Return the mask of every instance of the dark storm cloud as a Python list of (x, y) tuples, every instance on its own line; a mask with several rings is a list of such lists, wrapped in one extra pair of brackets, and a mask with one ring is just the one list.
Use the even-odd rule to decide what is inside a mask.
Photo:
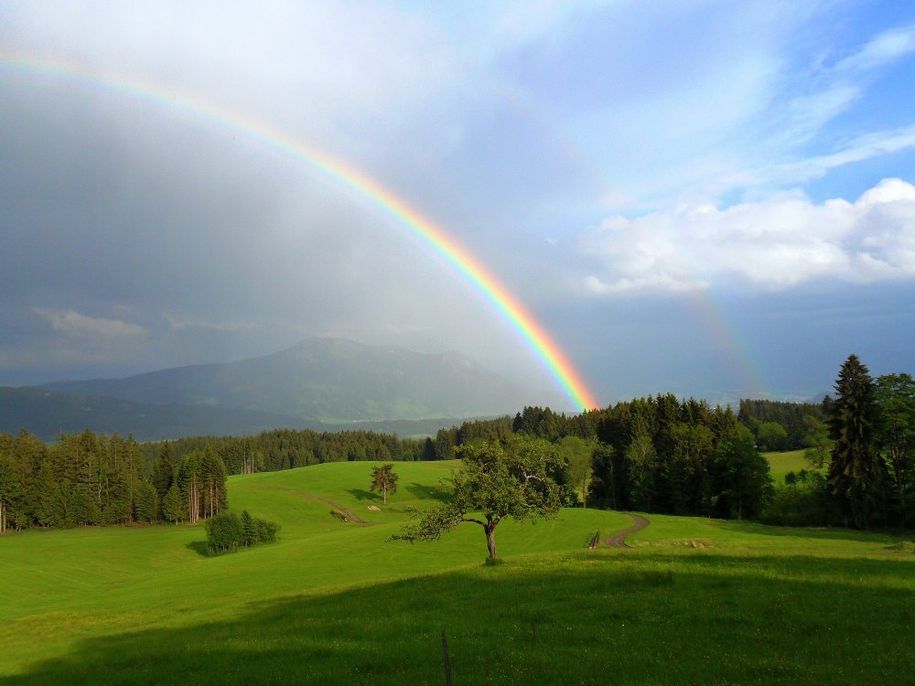
[[(683, 292), (759, 297), (788, 311), (794, 299), (821, 288), (824, 303), (842, 304), (856, 288), (829, 279), (879, 286), (890, 278), (908, 295), (912, 218), (902, 195), (883, 198), (880, 221), (858, 221), (855, 199), (890, 176), (901, 177), (894, 189), (907, 192), (913, 179), (886, 154), (912, 149), (911, 122), (900, 113), (892, 123), (850, 116), (884, 70), (906, 66), (915, 30), (874, 24), (852, 36), (825, 34), (816, 43), (830, 64), (810, 64), (789, 39), (811, 29), (819, 10), (790, 3), (750, 3), (738, 14), (726, 4), (680, 9), (674, 21), (657, 7), (512, 3), (450, 14), (408, 6), (335, 2), (240, 4), (30, 2), (0, 5), (0, 49), (65, 62), (94, 77), (89, 81), (20, 69), (0, 68), (0, 318), (0, 384), (119, 373), (265, 353), (317, 333), (428, 350), (457, 349), (520, 378), (551, 384), (524, 342), (492, 305), (436, 253), (373, 205), (290, 156), (179, 106), (184, 93), (267, 123), (328, 152), (386, 184), (453, 233), (533, 310), (605, 398), (665, 388), (708, 395), (748, 391), (721, 344), (683, 306)], [(747, 319), (743, 327), (761, 342), (756, 357), (773, 390), (801, 387), (776, 372), (788, 326), (803, 328), (806, 354), (816, 354), (815, 329), (851, 335), (823, 306), (803, 321)], [(869, 160), (883, 160), (858, 180), (856, 195), (827, 206), (829, 172)], [(149, 80), (177, 99), (162, 102), (98, 84), (108, 79)], [(636, 45), (612, 39), (625, 27), (671, 26), (676, 23), (677, 50), (647, 29)], [(900, 341), (909, 320), (885, 317), (886, 342)], [(823, 229), (830, 211), (846, 223), (845, 233)], [(773, 221), (783, 228), (778, 243), (758, 236)], [(819, 178), (815, 202), (794, 186)], [(701, 43), (709, 28), (737, 39)], [(744, 234), (731, 230), (737, 213), (746, 220)], [(829, 129), (842, 114), (848, 130)], [(796, 83), (805, 68), (811, 83)]]

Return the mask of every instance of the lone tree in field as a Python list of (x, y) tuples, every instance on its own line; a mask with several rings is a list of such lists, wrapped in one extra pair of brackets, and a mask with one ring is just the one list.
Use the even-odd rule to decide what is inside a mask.
[(855, 355), (851, 355), (841, 367), (835, 386), (836, 398), (832, 406), (828, 424), (831, 439), (835, 440), (828, 476), (828, 483), (847, 524), (859, 528), (867, 528), (878, 515), (885, 515), (883, 492), (886, 481), (886, 468), (877, 446), (876, 435), (879, 411), (875, 395), (875, 385), (866, 366)]
[(386, 504), (387, 493), (395, 494), (397, 489), (397, 485), (398, 475), (393, 473), (393, 463), (387, 463), (378, 467), (374, 467), (372, 471), (372, 477), (371, 490), (382, 493), (384, 503)]
[(445, 532), (464, 522), (477, 524), (484, 529), (490, 561), (498, 558), (494, 532), (499, 523), (507, 517), (520, 521), (551, 516), (560, 508), (559, 488), (554, 478), (564, 466), (554, 448), (539, 439), (519, 436), (506, 443), (490, 441), (462, 446), (459, 451), (463, 467), (451, 477), (453, 492), (449, 502), (420, 515), (418, 522), (404, 528), (397, 539), (413, 541), (424, 540), (436, 540)]

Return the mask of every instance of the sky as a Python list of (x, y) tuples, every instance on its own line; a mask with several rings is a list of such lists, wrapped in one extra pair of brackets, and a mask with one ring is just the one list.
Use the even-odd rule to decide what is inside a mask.
[[(804, 399), (829, 390), (842, 360), (856, 352), (876, 375), (915, 368), (915, 3), (866, 1), (488, 2), (56, 2), (2, 0), (0, 15), (0, 385), (125, 375), (178, 365), (224, 361), (273, 352), (311, 336), (336, 336), (423, 351), (457, 350), (550, 398), (556, 383), (515, 327), (444, 258), (362, 196), (284, 151), (181, 105), (187, 98), (261, 122), (358, 170), (437, 223), (487, 267), (551, 334), (602, 404), (665, 390), (724, 402), (747, 396)], [(156, 83), (158, 100), (111, 85), (126, 82)], [(22, 64), (66, 64), (56, 71)]]

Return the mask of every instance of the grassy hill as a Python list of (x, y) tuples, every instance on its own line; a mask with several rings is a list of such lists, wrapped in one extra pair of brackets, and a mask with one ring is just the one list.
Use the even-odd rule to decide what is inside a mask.
[(762, 454), (769, 462), (773, 481), (777, 484), (783, 484), (785, 475), (791, 472), (797, 473), (803, 470), (811, 471), (813, 469), (809, 462), (804, 457), (805, 450), (800, 450), (777, 452), (766, 452)]
[[(504, 566), (482, 567), (486, 547), (480, 529), (468, 524), (435, 543), (411, 545), (387, 540), (405, 522), (408, 507), (431, 505), (453, 463), (398, 463), (399, 491), (385, 506), (368, 490), (371, 463), (355, 462), (230, 478), (230, 503), (282, 524), (280, 542), (217, 558), (202, 556), (203, 527), (190, 525), (22, 533), (0, 538), (0, 675), (12, 683), (442, 683), (441, 630), (447, 632), (456, 683), (861, 682), (878, 678), (899, 684), (911, 678), (913, 663), (909, 638), (915, 628), (915, 546), (899, 538), (839, 530), (780, 529), (745, 523), (648, 515), (652, 525), (632, 537), (632, 549), (584, 549), (595, 529), (608, 534), (632, 522), (624, 513), (565, 509), (555, 520), (522, 526), (507, 521), (496, 531)], [(332, 517), (330, 500), (367, 523), (343, 523)]]

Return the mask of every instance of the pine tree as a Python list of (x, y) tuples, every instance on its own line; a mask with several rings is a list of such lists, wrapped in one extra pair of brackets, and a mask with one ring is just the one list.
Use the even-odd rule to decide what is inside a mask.
[(199, 451), (193, 451), (186, 454), (179, 460), (176, 471), (176, 483), (182, 498), (185, 504), (184, 509), (188, 521), (193, 524), (199, 521), (202, 509), (202, 497), (201, 460)]
[(199, 464), (199, 473), (203, 498), (203, 516), (208, 518), (216, 514), (225, 507), (227, 502), (226, 489), (227, 470), (222, 460), (212, 447), (208, 446), (200, 457)]
[(828, 476), (828, 484), (846, 524), (858, 528), (866, 528), (879, 518), (886, 522), (884, 490), (887, 481), (886, 468), (876, 445), (876, 428), (879, 416), (875, 396), (875, 385), (866, 366), (854, 355), (850, 355), (841, 368), (835, 385), (836, 397), (831, 409), (829, 421), (830, 438), (835, 442)]
[(144, 478), (138, 483), (134, 503), (134, 521), (149, 523), (155, 521), (158, 515), (158, 495), (155, 488), (151, 482)]
[(160, 448), (158, 458), (153, 473), (153, 483), (161, 502), (164, 498), (170, 487), (174, 478), (175, 461), (169, 442), (164, 442)]
[(388, 463), (378, 467), (374, 467), (372, 471), (372, 477), (371, 490), (381, 492), (383, 496), (383, 501), (386, 505), (386, 500), (388, 493), (392, 494), (396, 493), (398, 476), (393, 473), (393, 463)]
[(243, 510), (241, 516), (241, 521), (243, 532), (243, 545), (247, 547), (258, 544), (258, 535), (256, 521), (247, 510)]
[(162, 502), (162, 515), (165, 520), (173, 523), (177, 523), (188, 518), (186, 503), (182, 497), (177, 483), (173, 483), (167, 492)]

